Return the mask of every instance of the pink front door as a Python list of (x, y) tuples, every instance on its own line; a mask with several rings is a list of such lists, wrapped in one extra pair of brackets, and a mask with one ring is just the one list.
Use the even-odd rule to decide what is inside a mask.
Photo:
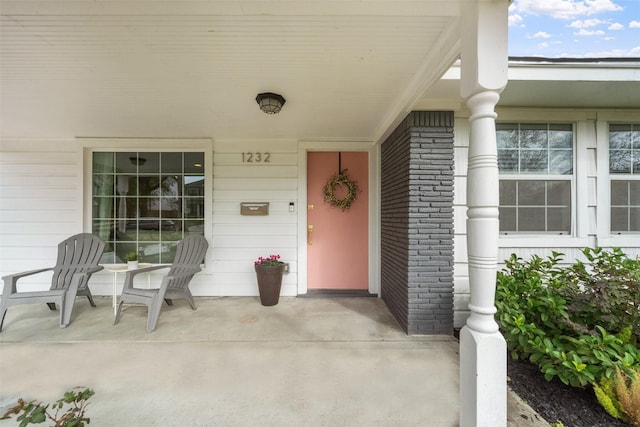
[[(307, 283), (308, 289), (333, 289), (368, 290), (368, 152), (309, 152), (307, 159)], [(359, 189), (357, 196), (348, 209), (343, 210), (324, 200), (324, 188), (332, 177), (338, 173), (339, 167), (346, 171), (350, 180), (356, 182)], [(338, 185), (334, 187), (335, 198), (342, 201), (348, 192), (345, 185)]]

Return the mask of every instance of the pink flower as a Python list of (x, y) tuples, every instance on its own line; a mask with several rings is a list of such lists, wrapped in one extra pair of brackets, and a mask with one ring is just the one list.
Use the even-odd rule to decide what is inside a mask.
[(259, 256), (257, 261), (254, 262), (254, 265), (275, 266), (283, 263), (280, 261), (280, 255), (276, 254), (273, 254), (266, 258), (261, 256)]

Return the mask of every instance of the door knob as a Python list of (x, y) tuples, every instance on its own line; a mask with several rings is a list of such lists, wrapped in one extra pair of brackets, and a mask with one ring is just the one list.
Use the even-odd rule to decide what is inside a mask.
[(311, 245), (312, 245), (312, 234), (314, 227), (313, 225), (308, 225), (308, 244)]

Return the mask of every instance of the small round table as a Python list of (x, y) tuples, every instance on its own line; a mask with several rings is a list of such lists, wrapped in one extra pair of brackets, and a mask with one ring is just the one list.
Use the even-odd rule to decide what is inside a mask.
[[(112, 303), (114, 311), (114, 317), (117, 313), (117, 278), (118, 274), (127, 272), (136, 269), (130, 269), (127, 264), (115, 264), (108, 267), (109, 271), (114, 272), (113, 283), (113, 288)], [(145, 268), (153, 265), (149, 263), (139, 263), (137, 269)], [(147, 271), (147, 284), (150, 288), (150, 276)]]

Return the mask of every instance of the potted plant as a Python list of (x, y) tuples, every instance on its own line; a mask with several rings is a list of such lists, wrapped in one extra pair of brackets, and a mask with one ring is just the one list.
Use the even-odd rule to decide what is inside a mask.
[(268, 258), (260, 257), (254, 263), (257, 279), (261, 304), (264, 306), (272, 306), (278, 303), (280, 294), (282, 279), (285, 267), (285, 263), (280, 261), (280, 255), (270, 255)]
[(128, 253), (125, 257), (125, 261), (127, 261), (128, 267), (128, 269), (132, 270), (138, 268), (138, 253), (133, 251)]

